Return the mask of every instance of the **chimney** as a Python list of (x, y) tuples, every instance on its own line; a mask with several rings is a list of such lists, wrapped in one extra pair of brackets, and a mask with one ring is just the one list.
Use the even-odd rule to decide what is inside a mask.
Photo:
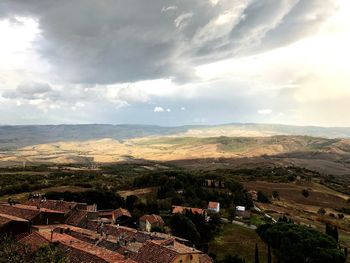
[(51, 238), (50, 239), (52, 243), (53, 240), (53, 236), (54, 230), (52, 228), (51, 233)]

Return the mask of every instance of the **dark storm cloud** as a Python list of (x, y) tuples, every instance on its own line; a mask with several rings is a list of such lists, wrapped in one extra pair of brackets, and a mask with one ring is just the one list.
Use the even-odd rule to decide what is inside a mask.
[[(35, 44), (37, 51), (51, 64), (54, 75), (68, 83), (109, 83), (132, 82), (145, 79), (170, 78), (182, 82), (191, 80), (194, 76), (194, 68), (198, 63), (209, 62), (235, 55), (258, 53), (262, 48), (267, 49), (292, 42), (317, 29), (321, 22), (333, 12), (335, 4), (330, 0), (266, 0), (242, 1), (222, 0), (215, 5), (205, 0), (154, 0), (150, 1), (140, 0), (13, 0), (2, 0), (0, 4), (0, 16), (11, 18), (18, 16), (30, 16), (38, 19), (42, 36)], [(208, 28), (218, 16), (235, 9), (244, 2), (248, 2), (240, 15), (237, 24), (233, 24), (227, 34), (212, 34), (211, 39), (196, 39), (203, 28)], [(306, 20), (307, 15), (312, 15), (313, 20)]]

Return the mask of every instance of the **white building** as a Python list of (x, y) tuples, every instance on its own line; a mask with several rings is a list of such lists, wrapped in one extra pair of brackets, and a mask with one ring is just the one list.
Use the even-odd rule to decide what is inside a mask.
[(220, 212), (220, 203), (218, 202), (209, 202), (208, 207), (208, 211), (217, 213)]

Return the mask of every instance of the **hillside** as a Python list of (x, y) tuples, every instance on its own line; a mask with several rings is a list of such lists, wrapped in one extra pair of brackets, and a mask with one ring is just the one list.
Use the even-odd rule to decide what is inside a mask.
[[(106, 139), (79, 141), (66, 141), (33, 145), (0, 152), (0, 166), (17, 165), (24, 162), (31, 163), (89, 163), (93, 162), (108, 163), (141, 159), (159, 161), (187, 160), (209, 158), (233, 158), (237, 159), (258, 157), (263, 158), (270, 157), (282, 159), (292, 159), (296, 162), (306, 162), (302, 166), (311, 164), (322, 167), (318, 161), (327, 162), (327, 166), (343, 166), (348, 164), (350, 159), (350, 139), (331, 139), (303, 136), (295, 136), (277, 135), (279, 136), (261, 137), (207, 137), (203, 138), (197, 137), (145, 137), (120, 141), (110, 138)], [(343, 172), (348, 174), (348, 168)]]
[(167, 127), (144, 125), (108, 125), (92, 124), (90, 125), (44, 125), (22, 126), (0, 126), (0, 150), (6, 150), (19, 148), (32, 145), (51, 143), (57, 142), (78, 141), (97, 140), (109, 138), (119, 141), (150, 136), (165, 136), (188, 137), (201, 137), (199, 138), (224, 136), (231, 137), (261, 137), (279, 135), (301, 135), (317, 137), (334, 138), (343, 138), (350, 137), (350, 128), (331, 128), (304, 126), (295, 126), (268, 124), (231, 124), (207, 126), (191, 126)]

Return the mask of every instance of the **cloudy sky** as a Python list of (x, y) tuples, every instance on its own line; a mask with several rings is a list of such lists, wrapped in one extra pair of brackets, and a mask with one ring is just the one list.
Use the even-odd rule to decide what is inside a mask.
[(208, 124), (236, 122), (254, 122), (333, 126), (350, 126), (350, 57), (350, 1), (344, 0), (124, 0), (0, 0), (0, 124), (118, 123), (157, 124), (161, 125)]

